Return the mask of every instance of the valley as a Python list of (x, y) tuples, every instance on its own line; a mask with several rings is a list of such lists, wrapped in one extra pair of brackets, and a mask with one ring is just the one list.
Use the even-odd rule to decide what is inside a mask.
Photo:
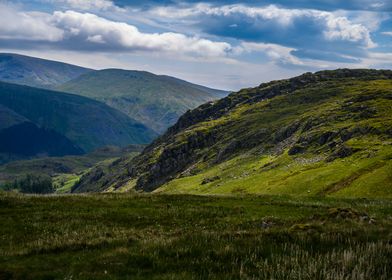
[(16, 1), (0, 0), (0, 280), (259, 280), (392, 280), (392, 0), (217, 0), (211, 1), (189, 0), (52, 0)]
[[(208, 279), (390, 279), (392, 274), (390, 266), (392, 219), (392, 70), (343, 69), (306, 73), (296, 77), (266, 83), (229, 94), (185, 82), (174, 78), (143, 72), (110, 69), (85, 73), (61, 85), (51, 85), (50, 89), (0, 82), (0, 160), (0, 272), (0, 279), (130, 279)], [(142, 103), (138, 96), (143, 92), (145, 98)], [(151, 119), (146, 108), (151, 108)]]
[(342, 70), (309, 73), (290, 79), (263, 84), (256, 88), (242, 90), (218, 101), (205, 104), (183, 115), (176, 124), (144, 150), (142, 154), (130, 160), (125, 158), (114, 163), (98, 179), (94, 170), (82, 177), (77, 187), (79, 193), (85, 188), (91, 190), (119, 189), (131, 186), (140, 191), (166, 193), (221, 194), (286, 194), (306, 196), (322, 196), (371, 197), (376, 198), (391, 197), (391, 129), (392, 125), (391, 112), (392, 71), (388, 71), (340, 69)]
[[(0, 110), (2, 110), (2, 115), (7, 117), (2, 120), (2, 132), (7, 133), (13, 126), (16, 131), (11, 130), (9, 133), (18, 133), (18, 124), (30, 123), (34, 130), (41, 128), (60, 134), (75, 146), (79, 153), (85, 153), (101, 147), (110, 145), (123, 146), (130, 144), (147, 144), (158, 135), (155, 132), (120, 112), (102, 103), (80, 96), (48, 90), (0, 82)], [(45, 136), (38, 135), (34, 138), (28, 139), (23, 138), (27, 143), (19, 145), (15, 144), (13, 153), (17, 155), (25, 155), (18, 149), (33, 147), (40, 144), (45, 141)], [(43, 148), (25, 153), (26, 156), (33, 156), (40, 153), (45, 154), (48, 152)], [(56, 145), (57, 141), (52, 141), (52, 146)], [(59, 151), (62, 156), (68, 153)], [(2, 150), (1, 153), (6, 153), (6, 150)], [(24, 132), (19, 132), (20, 137)], [(32, 142), (35, 138), (36, 143)], [(53, 155), (59, 155), (54, 152)], [(61, 146), (57, 148), (61, 150)]]

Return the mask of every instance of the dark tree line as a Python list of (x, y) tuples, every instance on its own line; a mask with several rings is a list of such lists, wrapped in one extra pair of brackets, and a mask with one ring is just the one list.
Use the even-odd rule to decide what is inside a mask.
[(14, 181), (3, 184), (2, 189), (5, 190), (11, 190), (16, 189), (23, 193), (38, 194), (44, 194), (53, 193), (55, 190), (53, 186), (52, 179), (49, 175), (40, 175), (28, 174), (20, 178), (14, 180)]

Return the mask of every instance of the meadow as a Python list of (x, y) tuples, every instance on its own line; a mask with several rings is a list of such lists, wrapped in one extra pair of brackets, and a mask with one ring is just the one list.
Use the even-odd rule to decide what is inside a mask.
[(0, 192), (0, 279), (335, 279), (392, 279), (392, 200), (382, 200), (308, 197), (242, 195), (238, 196), (202, 196), (155, 194), (117, 193), (74, 195), (54, 195), (40, 196)]

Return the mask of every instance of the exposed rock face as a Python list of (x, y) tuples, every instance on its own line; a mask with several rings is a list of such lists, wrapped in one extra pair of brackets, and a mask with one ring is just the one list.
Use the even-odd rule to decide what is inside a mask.
[(186, 142), (173, 146), (169, 146), (163, 150), (157, 161), (147, 167), (150, 171), (140, 176), (136, 186), (137, 189), (141, 189), (149, 191), (162, 184), (179, 172), (184, 171), (187, 166), (196, 160), (198, 160), (200, 156), (196, 151), (212, 146), (215, 142), (215, 138), (213, 133), (207, 133), (205, 134), (200, 132), (189, 136)]
[[(287, 151), (289, 156), (293, 156), (311, 151), (316, 154), (328, 154), (328, 161), (349, 156), (357, 151), (344, 143), (348, 140), (361, 135), (388, 135), (388, 131), (380, 131), (377, 127), (358, 125), (354, 127), (341, 125), (339, 126), (331, 125), (337, 123), (344, 124), (345, 120), (370, 119), (377, 115), (377, 111), (362, 103), (377, 98), (387, 98), (385, 94), (369, 93), (364, 94), (371, 97), (362, 97), (349, 95), (340, 101), (339, 96), (343, 95), (344, 88), (338, 86), (342, 83), (349, 85), (360, 81), (387, 80), (392, 79), (392, 71), (360, 70), (341, 69), (334, 71), (324, 71), (313, 74), (307, 73), (295, 78), (263, 84), (256, 88), (242, 90), (218, 101), (207, 103), (186, 113), (163, 135), (146, 148), (141, 155), (128, 162), (124, 160), (112, 166), (115, 171), (108, 179), (108, 185), (120, 186), (131, 180), (137, 180), (136, 189), (146, 191), (152, 191), (174, 178), (178, 177), (197, 163), (202, 162), (206, 167), (223, 162), (239, 154), (281, 154)], [(325, 112), (321, 115), (306, 104), (313, 106), (325, 102), (336, 97), (339, 101), (332, 106), (331, 113)], [(295, 106), (299, 106), (304, 111), (296, 112)], [(286, 105), (291, 111), (286, 112)], [(237, 115), (243, 116), (236, 120)], [(120, 166), (124, 167), (119, 171)]]

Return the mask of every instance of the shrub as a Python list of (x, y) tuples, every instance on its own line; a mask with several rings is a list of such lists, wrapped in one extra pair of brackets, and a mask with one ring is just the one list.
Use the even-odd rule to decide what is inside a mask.
[(29, 193), (42, 194), (53, 193), (55, 190), (53, 186), (51, 177), (46, 175), (39, 175), (27, 174), (16, 182), (16, 187), (23, 193)]

